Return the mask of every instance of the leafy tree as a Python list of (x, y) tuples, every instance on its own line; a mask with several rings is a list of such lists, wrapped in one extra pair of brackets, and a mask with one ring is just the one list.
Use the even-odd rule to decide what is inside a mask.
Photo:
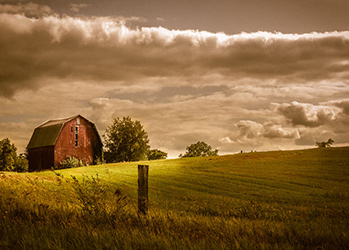
[(187, 151), (186, 151), (184, 155), (180, 154), (179, 157), (196, 157), (201, 156), (199, 157), (208, 156), (214, 156), (218, 155), (218, 149), (213, 150), (212, 147), (204, 142), (200, 141), (198, 141), (198, 142), (187, 147), (186, 148)]
[(324, 142), (316, 142), (316, 146), (319, 148), (321, 148), (332, 147), (330, 146), (334, 143), (334, 139), (333, 141), (330, 137), (330, 140), (329, 138), (327, 142), (322, 141)]
[(17, 148), (13, 145), (15, 144), (11, 144), (10, 140), (7, 138), (6, 138), (0, 141), (0, 170), (3, 171), (13, 171), (15, 166), (15, 161), (17, 157), (17, 152), (16, 154)]
[(18, 155), (15, 161), (15, 166), (14, 171), (19, 172), (27, 172), (28, 170), (28, 162), (27, 155), (23, 154)]
[(168, 154), (167, 153), (157, 149), (153, 149), (149, 151), (148, 152), (148, 160), (149, 160), (166, 159)]
[(28, 169), (28, 162), (25, 155), (23, 154), (17, 156), (17, 149), (14, 144), (12, 144), (8, 138), (6, 138), (0, 141), (0, 171), (16, 171), (20, 172), (27, 171)]
[(106, 161), (109, 162), (134, 161), (143, 160), (147, 158), (147, 153), (149, 150), (149, 142), (148, 135), (139, 121), (133, 121), (129, 116), (121, 118), (116, 118), (112, 123), (106, 130), (104, 135), (106, 151), (104, 156)]

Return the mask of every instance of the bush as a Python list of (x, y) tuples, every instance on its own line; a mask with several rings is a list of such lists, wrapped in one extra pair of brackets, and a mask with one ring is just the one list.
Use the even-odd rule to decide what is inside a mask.
[(116, 191), (112, 194), (106, 190), (106, 186), (101, 184), (100, 180), (97, 175), (96, 177), (83, 176), (83, 180), (79, 182), (75, 176), (72, 176), (73, 181), (73, 186), (83, 212), (89, 215), (95, 215), (98, 219), (102, 216), (110, 217), (111, 216), (115, 218), (121, 216), (125, 211), (123, 210), (127, 203), (127, 198), (120, 189), (116, 189)]
[(83, 165), (82, 161), (74, 157), (69, 157), (67, 158), (60, 163), (59, 168), (71, 168), (83, 166)]

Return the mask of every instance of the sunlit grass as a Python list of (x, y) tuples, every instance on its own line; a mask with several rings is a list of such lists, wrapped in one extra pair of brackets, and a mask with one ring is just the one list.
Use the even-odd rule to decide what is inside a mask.
[[(165, 249), (328, 249), (345, 249), (349, 242), (349, 211), (349, 148), (330, 148), (297, 151), (248, 153), (216, 157), (193, 158), (99, 165), (70, 169), (32, 173), (0, 173), (0, 249)], [(146, 164), (150, 165), (149, 176), (149, 215), (140, 217), (137, 213), (137, 164)], [(127, 205), (121, 209), (114, 192), (120, 188), (127, 199)], [(87, 205), (90, 199), (98, 203), (97, 209), (89, 209)], [(78, 193), (72, 175), (76, 179), (83, 191)], [(83, 181), (94, 179), (99, 180), (90, 186)], [(85, 203), (81, 201), (81, 195), (86, 198)]]

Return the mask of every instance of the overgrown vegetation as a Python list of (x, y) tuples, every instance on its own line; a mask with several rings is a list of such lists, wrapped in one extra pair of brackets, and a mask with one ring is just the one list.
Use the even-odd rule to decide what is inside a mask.
[[(252, 153), (215, 157), (199, 157), (143, 162), (112, 164), (33, 173), (0, 173), (0, 246), (4, 249), (346, 249), (349, 241), (348, 229), (349, 203), (349, 148), (330, 148), (298, 151)], [(149, 212), (147, 216), (138, 215), (136, 206), (137, 182), (137, 164), (150, 164), (149, 181)]]

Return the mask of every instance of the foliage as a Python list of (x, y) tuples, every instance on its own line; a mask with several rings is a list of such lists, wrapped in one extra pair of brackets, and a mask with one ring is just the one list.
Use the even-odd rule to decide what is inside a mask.
[(329, 138), (327, 142), (322, 141), (324, 142), (316, 142), (316, 146), (319, 148), (323, 148), (332, 147), (330, 146), (334, 143), (334, 139), (333, 141), (330, 137), (330, 140)]
[[(94, 177), (83, 176), (83, 180), (79, 181), (75, 176), (72, 176), (73, 181), (73, 187), (77, 195), (80, 205), (84, 212), (88, 213), (90, 215), (104, 215), (113, 211), (117, 211), (118, 213), (123, 210), (127, 203), (126, 198), (127, 198), (119, 188), (115, 190), (113, 197), (108, 199), (108, 192), (103, 184), (102, 186), (100, 179), (98, 176)], [(108, 206), (108, 201), (112, 201), (113, 199), (114, 203)]]
[(59, 164), (59, 168), (73, 168), (83, 166), (83, 165), (82, 161), (74, 157), (70, 157), (70, 156), (68, 157)]
[(17, 149), (14, 144), (12, 144), (8, 138), (6, 138), (0, 141), (0, 171), (11, 171), (24, 172), (28, 170), (28, 160), (27, 160), (25, 155), (21, 153), (18, 157), (17, 154)]
[[(98, 166), (57, 170), (57, 176), (51, 170), (35, 173), (0, 173), (0, 247), (7, 249), (183, 249), (348, 249), (349, 188), (347, 184), (349, 148), (314, 149), (299, 151), (257, 152), (216, 157), (186, 158), (147, 162), (150, 167), (150, 197), (149, 212), (147, 216), (140, 216), (137, 212), (137, 168), (135, 163), (121, 163)], [(128, 200), (121, 212), (117, 212), (117, 205), (110, 200), (120, 185)], [(101, 204), (98, 209), (84, 209), (85, 204), (91, 199), (97, 201)], [(68, 178), (64, 179), (62, 175), (75, 177), (82, 189), (81, 195), (75, 187), (75, 183)], [(88, 195), (85, 202), (80, 198)], [(94, 188), (98, 191), (87, 191)]]
[(121, 118), (114, 119), (113, 123), (107, 128), (104, 135), (106, 151), (104, 155), (107, 162), (137, 161), (146, 159), (149, 148), (149, 142), (148, 135), (139, 121), (133, 121), (129, 116)]
[(157, 149), (151, 149), (153, 150), (149, 150), (147, 156), (148, 156), (148, 160), (149, 160), (166, 159), (168, 154), (167, 153)]
[(15, 166), (14, 171), (19, 172), (27, 172), (28, 170), (28, 166), (29, 166), (28, 162), (27, 155), (23, 154), (18, 155), (15, 161)]
[(212, 147), (204, 142), (200, 141), (198, 141), (198, 142), (187, 147), (186, 150), (187, 150), (184, 155), (180, 154), (179, 157), (196, 157), (213, 156), (217, 156), (218, 154), (218, 149), (212, 150)]
[(103, 143), (98, 140), (94, 140), (92, 145), (94, 154), (93, 161), (93, 165), (98, 165), (103, 163), (104, 161), (104, 160)]

